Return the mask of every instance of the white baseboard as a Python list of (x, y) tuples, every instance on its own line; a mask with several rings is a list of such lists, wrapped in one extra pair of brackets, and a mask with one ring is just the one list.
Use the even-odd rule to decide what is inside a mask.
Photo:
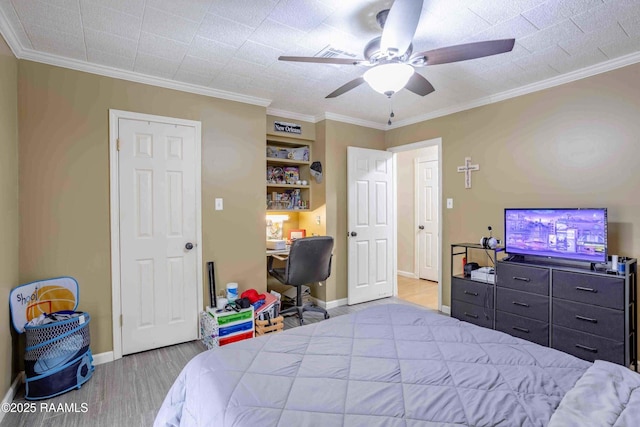
[(347, 305), (347, 298), (340, 299), (338, 300), (334, 300), (327, 302), (318, 299), (313, 297), (311, 297), (311, 301), (312, 300), (314, 304), (325, 309), (330, 309), (342, 306)]
[(335, 300), (327, 302), (325, 308), (328, 309), (336, 308), (338, 307), (347, 305), (348, 300), (346, 299), (348, 298), (342, 298), (344, 299)]
[(443, 305), (442, 305), (439, 311), (440, 311), (445, 314), (450, 315), (451, 311), (449, 306)]
[[(16, 377), (10, 387), (6, 393), (2, 401), (3, 408), (6, 403), (11, 403), (13, 400), (18, 390), (24, 379), (24, 371), (17, 373)], [(6, 412), (0, 410), (0, 423), (1, 423)]]
[(114, 356), (113, 351), (108, 351), (110, 352), (105, 352), (93, 355), (93, 366), (98, 365), (106, 363), (111, 362), (114, 360)]
[(417, 279), (418, 278), (416, 274), (408, 272), (398, 270), (397, 273), (398, 277), (399, 276), (415, 279)]

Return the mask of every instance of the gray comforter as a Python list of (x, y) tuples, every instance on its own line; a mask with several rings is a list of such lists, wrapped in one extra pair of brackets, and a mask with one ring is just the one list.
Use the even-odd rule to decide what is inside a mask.
[(368, 308), (352, 314), (237, 343), (202, 353), (188, 363), (169, 391), (155, 421), (155, 426), (243, 426), (256, 427), (279, 426), (383, 426), (393, 427), (465, 425), (476, 426), (545, 426), (562, 399), (591, 364), (564, 353), (409, 305), (389, 304)]
[(548, 427), (599, 427), (604, 426), (627, 427), (635, 427), (640, 425), (640, 375), (622, 366), (603, 361), (597, 360), (578, 381), (573, 389), (566, 394), (557, 410), (552, 417)]

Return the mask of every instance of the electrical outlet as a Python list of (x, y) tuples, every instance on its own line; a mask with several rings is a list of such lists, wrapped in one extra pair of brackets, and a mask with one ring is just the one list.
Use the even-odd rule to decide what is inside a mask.
[(453, 209), (453, 200), (452, 198), (448, 198), (447, 201), (447, 209)]
[(223, 199), (221, 198), (216, 198), (215, 201), (215, 210), (223, 210)]

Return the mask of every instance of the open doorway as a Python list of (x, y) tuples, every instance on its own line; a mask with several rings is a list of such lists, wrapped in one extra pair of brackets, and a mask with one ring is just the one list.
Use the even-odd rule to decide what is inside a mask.
[(388, 150), (396, 153), (396, 194), (397, 228), (396, 238), (397, 246), (397, 283), (395, 295), (399, 298), (436, 310), (441, 310), (441, 209), (440, 205), (441, 185), (441, 138), (400, 146)]

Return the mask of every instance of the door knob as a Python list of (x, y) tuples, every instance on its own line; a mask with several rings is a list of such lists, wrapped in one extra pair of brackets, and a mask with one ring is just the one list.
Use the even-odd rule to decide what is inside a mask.
[(187, 242), (189, 243), (186, 243), (185, 248), (188, 250), (192, 250), (194, 246), (191, 242)]
[(421, 230), (424, 230), (425, 227), (422, 225), (421, 224), (418, 228)]
[(356, 237), (357, 236), (357, 232), (353, 232), (353, 231), (349, 234), (353, 237)]

